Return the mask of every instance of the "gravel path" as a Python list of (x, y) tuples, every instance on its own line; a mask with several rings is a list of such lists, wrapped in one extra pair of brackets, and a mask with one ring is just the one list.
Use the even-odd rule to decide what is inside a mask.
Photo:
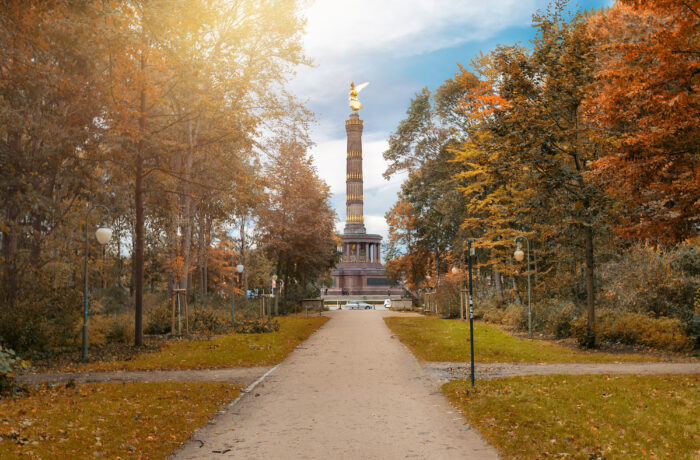
[[(259, 367), (210, 369), (180, 370), (122, 371), (103, 371), (25, 374), (17, 378), (23, 384), (59, 383), (122, 382), (231, 382), (246, 386), (254, 382), (273, 367), (267, 366)], [(649, 362), (647, 363), (579, 363), (533, 364), (498, 363), (476, 364), (476, 378), (480, 380), (525, 375), (570, 374), (700, 374), (700, 362)], [(429, 375), (440, 382), (469, 378), (469, 364), (461, 362), (427, 362), (422, 364), (429, 371)]]
[(250, 367), (246, 368), (199, 369), (185, 370), (162, 370), (140, 371), (101, 371), (33, 374), (23, 374), (17, 379), (22, 383), (26, 384), (51, 383), (67, 383), (71, 381), (76, 383), (105, 382), (193, 382), (201, 381), (218, 382), (233, 382), (245, 386), (249, 385), (266, 373), (272, 367)]
[(388, 312), (370, 311), (338, 311), (328, 313), (333, 318), (302, 344), (261, 382), (210, 423), (194, 433), (189, 443), (173, 455), (176, 459), (244, 458), (248, 459), (289, 458), (321, 459), (334, 458), (476, 458), (481, 459), (498, 458), (496, 451), (482, 440), (464, 421), (460, 414), (443, 397), (430, 370), (419, 363), (409, 350), (393, 337), (382, 319)]
[[(475, 371), (476, 379), (492, 379), (512, 376), (558, 374), (694, 374), (700, 374), (700, 362), (653, 362), (643, 363), (636, 362), (632, 363), (568, 363), (546, 364), (511, 364), (507, 363), (475, 364)], [(433, 377), (441, 381), (469, 378), (470, 367), (468, 363), (456, 362), (426, 362), (425, 366), (431, 373)]]

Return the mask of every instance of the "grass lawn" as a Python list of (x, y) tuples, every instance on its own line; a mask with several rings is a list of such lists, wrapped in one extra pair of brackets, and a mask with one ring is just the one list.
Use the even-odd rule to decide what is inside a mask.
[(320, 316), (308, 317), (290, 317), (277, 317), (280, 327), (277, 332), (252, 334), (227, 334), (214, 337), (209, 340), (197, 340), (168, 343), (160, 351), (137, 354), (133, 359), (126, 361), (98, 362), (76, 365), (74, 370), (140, 370), (163, 369), (191, 369), (274, 365), (280, 362), (300, 343), (306, 339), (323, 324), (327, 321), (327, 317)]
[[(500, 362), (535, 363), (597, 362), (650, 361), (660, 360), (656, 357), (634, 354), (615, 354), (590, 351), (579, 351), (540, 340), (524, 339), (510, 336), (498, 327), (481, 323), (475, 323), (475, 361), (483, 363)], [(413, 351), (418, 358), (427, 361), (447, 361), (464, 362), (469, 361), (469, 323), (465, 321), (420, 317), (385, 317), (385, 322), (396, 336)]]
[(32, 458), (164, 458), (186, 440), (196, 428), (205, 424), (224, 403), (231, 401), (239, 394), (239, 387), (230, 384), (210, 383), (104, 383), (78, 385), (71, 388), (59, 386), (32, 390), (28, 396), (0, 400), (0, 459), (24, 456)]
[(467, 380), (452, 381), (443, 386), (443, 391), (454, 405), (458, 407), (473, 426), (506, 457), (523, 458), (570, 458), (585, 459), (603, 457), (610, 459), (655, 458), (690, 459), (700, 457), (700, 375), (664, 375), (646, 376), (624, 375), (596, 375), (574, 376), (551, 375), (520, 377), (477, 382), (476, 388), (472, 390)]

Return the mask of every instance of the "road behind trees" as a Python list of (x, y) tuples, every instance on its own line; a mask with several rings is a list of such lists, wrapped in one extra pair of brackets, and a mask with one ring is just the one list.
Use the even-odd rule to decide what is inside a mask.
[(194, 433), (190, 442), (173, 456), (181, 459), (224, 457), (247, 458), (459, 458), (498, 459), (497, 452), (477, 435), (441, 394), (436, 380), (398, 340), (392, 337), (382, 318), (390, 312), (366, 311), (339, 311), (328, 313), (333, 318), (305, 342), (248, 394), (210, 424)]

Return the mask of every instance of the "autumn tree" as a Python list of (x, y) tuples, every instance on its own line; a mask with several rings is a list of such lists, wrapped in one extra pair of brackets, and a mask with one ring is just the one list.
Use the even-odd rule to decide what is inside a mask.
[(3, 196), (2, 215), (2, 260), (0, 298), (9, 309), (23, 293), (24, 276), (31, 267), (38, 268), (48, 261), (44, 245), (47, 238), (59, 228), (70, 211), (82, 201), (84, 191), (90, 186), (96, 166), (85, 161), (97, 147), (95, 140), (101, 129), (96, 121), (101, 109), (92, 103), (100, 98), (99, 89), (91, 85), (99, 72), (99, 65), (90, 59), (90, 51), (102, 49), (95, 27), (96, 10), (91, 4), (81, 7), (69, 2), (4, 2), (0, 16), (0, 93), (0, 192)]
[(305, 294), (308, 285), (326, 273), (338, 260), (334, 227), (336, 215), (330, 205), (330, 191), (328, 185), (320, 179), (309, 155), (308, 157), (306, 144), (296, 139), (280, 138), (274, 142), (266, 169), (268, 195), (259, 212), (260, 219), (261, 241), (270, 259), (274, 261), (277, 273), (284, 282), (283, 299), (283, 308), (287, 308), (291, 289), (295, 292), (297, 299)]
[[(290, 112), (299, 113), (298, 105), (282, 89), (293, 66), (306, 62), (298, 42), (302, 21), (296, 14), (277, 14), (277, 10), (296, 11), (296, 2), (228, 2), (217, 0), (202, 0), (194, 2), (131, 2), (113, 5), (113, 14), (123, 21), (114, 25), (115, 34), (120, 33), (110, 52), (110, 94), (112, 98), (106, 117), (110, 126), (113, 161), (130, 172), (133, 182), (135, 216), (134, 265), (135, 343), (142, 344), (144, 234), (149, 216), (159, 213), (167, 225), (162, 228), (171, 249), (171, 266), (179, 266), (175, 281), (181, 289), (188, 289), (194, 259), (193, 241), (196, 222), (204, 225), (199, 236), (207, 243), (208, 228), (217, 220), (232, 218), (236, 203), (226, 199), (227, 191), (240, 187), (243, 167), (253, 150), (253, 138), (264, 123), (284, 118)], [(149, 199), (168, 204), (149, 211), (147, 206)], [(162, 210), (169, 210), (170, 216), (162, 216)], [(213, 211), (211, 215), (202, 215), (205, 210)], [(218, 201), (217, 207), (206, 205)], [(164, 198), (153, 198), (159, 192)]]
[[(456, 167), (452, 147), (458, 144), (464, 135), (468, 120), (458, 106), (462, 97), (479, 80), (471, 73), (461, 67), (455, 78), (447, 80), (432, 94), (426, 87), (412, 99), (406, 113), (406, 118), (400, 122), (395, 132), (389, 137), (389, 147), (384, 153), (384, 157), (389, 163), (384, 175), (386, 179), (399, 172), (407, 173), (408, 177), (402, 187), (397, 205), (387, 213), (390, 236), (390, 258), (387, 262), (393, 277), (406, 277), (412, 287), (417, 287), (419, 274), (422, 280), (429, 270), (438, 277), (448, 269), (447, 262), (449, 258), (459, 258), (463, 250), (465, 239), (461, 226), (464, 206), (463, 199), (453, 173)], [(431, 260), (433, 267), (416, 267), (416, 263)]]
[(409, 201), (400, 197), (386, 214), (389, 234), (386, 256), (386, 265), (388, 278), (404, 281), (408, 290), (415, 291), (420, 287), (420, 283), (425, 279), (427, 269), (429, 265), (430, 253), (420, 246), (420, 237), (417, 232), (417, 216)]
[(700, 159), (697, 154), (700, 141), (700, 105), (698, 93), (700, 11), (695, 3), (679, 0), (651, 0), (647, 1), (623, 1), (593, 16), (589, 22), (588, 33), (596, 48), (595, 57), (600, 64), (595, 74), (595, 87), (586, 103), (587, 115), (600, 129), (608, 144), (605, 154), (592, 165), (597, 180), (624, 204), (617, 230), (622, 237), (660, 242), (679, 242), (697, 233), (700, 216)]
[[(526, 216), (542, 216), (538, 223), (553, 228), (563, 221), (570, 228), (575, 228), (579, 236), (570, 241), (575, 249), (580, 240), (585, 262), (585, 283), (588, 312), (587, 319), (588, 337), (586, 345), (592, 345), (594, 340), (595, 302), (595, 239), (607, 212), (605, 196), (588, 178), (592, 161), (599, 157), (599, 148), (595, 134), (583, 117), (582, 104), (593, 81), (592, 43), (586, 29), (585, 15), (579, 12), (567, 22), (564, 17), (565, 2), (556, 2), (547, 13), (534, 15), (534, 24), (539, 29), (532, 52), (517, 46), (497, 48), (492, 54), (491, 64), (499, 77), (498, 92), (503, 101), (493, 112), (488, 122), (490, 133), (500, 152), (500, 161), (509, 165), (512, 174), (526, 179), (531, 192)], [(520, 228), (525, 231), (533, 229), (532, 222), (530, 228)]]
[[(276, 2), (206, 0), (169, 2), (133, 0), (122, 2), (107, 1), (5, 2), (0, 8), (0, 108), (0, 153), (3, 202), (0, 287), (3, 304), (12, 305), (25, 294), (16, 288), (28, 284), (32, 272), (53, 273), (52, 296), (62, 289), (69, 304), (82, 276), (74, 255), (83, 255), (85, 205), (108, 204), (110, 215), (100, 217), (114, 228), (115, 284), (120, 286), (126, 276), (133, 293), (135, 344), (143, 344), (143, 295), (145, 279), (154, 288), (170, 275), (169, 286), (191, 287), (191, 274), (197, 269), (200, 289), (206, 293), (209, 255), (221, 236), (245, 216), (254, 220), (256, 195), (260, 196), (258, 147), (262, 132), (275, 132), (294, 119), (296, 129), (304, 130), (310, 114), (284, 88), (295, 66), (306, 63), (300, 43), (303, 22), (295, 0)], [(102, 262), (89, 265), (89, 272), (100, 271), (99, 286), (106, 286)], [(45, 295), (32, 304), (40, 308), (52, 299)], [(98, 218), (95, 214), (87, 226), (94, 227)], [(219, 253), (213, 260), (219, 271)]]

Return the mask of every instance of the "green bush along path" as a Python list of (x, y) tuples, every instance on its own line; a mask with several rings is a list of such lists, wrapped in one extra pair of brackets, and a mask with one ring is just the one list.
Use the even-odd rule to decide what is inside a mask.
[[(505, 362), (512, 363), (558, 363), (659, 361), (658, 357), (635, 354), (617, 354), (575, 350), (544, 341), (526, 339), (510, 336), (498, 327), (475, 322), (475, 361), (483, 363)], [(385, 322), (396, 336), (413, 351), (418, 358), (425, 361), (439, 361), (464, 362), (469, 360), (469, 323), (461, 321), (422, 317), (393, 316), (385, 318)]]
[(516, 377), (479, 382), (473, 389), (467, 380), (451, 381), (441, 388), (451, 401), (478, 430), (480, 434), (495, 446), (503, 456), (521, 459), (560, 458), (588, 459), (593, 458), (631, 459), (652, 458), (696, 459), (700, 452), (700, 375), (662, 375), (648, 376), (624, 375), (559, 375)]

